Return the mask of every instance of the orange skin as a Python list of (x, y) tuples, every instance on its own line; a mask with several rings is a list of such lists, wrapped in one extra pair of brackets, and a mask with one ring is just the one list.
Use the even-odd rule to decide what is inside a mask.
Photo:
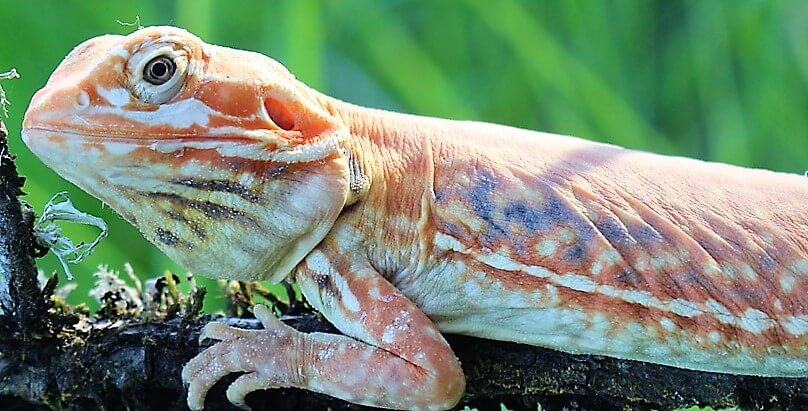
[[(446, 409), (458, 403), (466, 385), (459, 363), (440, 333), (450, 332), (709, 371), (800, 377), (808, 374), (808, 178), (639, 152), (577, 139), (481, 123), (451, 121), (365, 109), (329, 98), (300, 83), (277, 62), (258, 54), (212, 46), (180, 29), (154, 26), (125, 36), (106, 36), (86, 41), (70, 54), (32, 101), (24, 123), (24, 137), (31, 150), (66, 178), (108, 203), (172, 258), (203, 275), (242, 279), (295, 278), (307, 299), (346, 335), (302, 334), (280, 323), (262, 306), (255, 310), (267, 330), (246, 331), (211, 322), (202, 336), (222, 340), (190, 361), (183, 372), (190, 408), (202, 409), (207, 389), (229, 372), (247, 372), (227, 389), (230, 400), (242, 406), (246, 393), (263, 388), (293, 386), (329, 394), (352, 402), (389, 408)], [(146, 84), (144, 63), (161, 54), (175, 60), (177, 71), (165, 85)]]

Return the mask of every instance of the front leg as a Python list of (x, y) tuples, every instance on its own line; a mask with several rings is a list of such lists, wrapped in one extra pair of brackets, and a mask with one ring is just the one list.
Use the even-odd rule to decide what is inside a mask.
[(202, 409), (206, 392), (219, 379), (230, 372), (246, 372), (227, 389), (228, 398), (237, 405), (243, 405), (245, 394), (260, 389), (292, 386), (322, 393), (356, 403), (379, 407), (405, 409), (449, 409), (457, 403), (464, 392), (465, 379), (458, 360), (431, 320), (357, 254), (341, 254), (336, 246), (327, 241), (316, 248), (297, 269), (297, 280), (304, 294), (311, 304), (347, 336), (322, 333), (301, 333), (283, 324), (262, 306), (256, 306), (255, 314), (265, 326), (265, 330), (252, 331), (236, 329), (219, 323), (210, 323), (201, 336), (223, 340), (190, 361), (183, 370), (183, 380), (189, 383), (188, 405), (193, 409)]

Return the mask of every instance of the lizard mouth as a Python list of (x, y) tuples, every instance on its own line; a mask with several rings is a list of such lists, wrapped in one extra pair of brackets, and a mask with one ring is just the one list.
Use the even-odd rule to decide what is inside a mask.
[(106, 143), (107, 142), (128, 143), (146, 146), (151, 144), (163, 142), (170, 143), (198, 142), (213, 141), (220, 143), (244, 143), (267, 142), (266, 139), (255, 138), (248, 135), (231, 135), (219, 134), (215, 135), (185, 134), (151, 134), (147, 137), (135, 137), (131, 135), (125, 135), (112, 133), (84, 132), (35, 126), (23, 128), (21, 133), (23, 141), (29, 146), (41, 139), (48, 140), (60, 140), (70, 138), (75, 138), (90, 142)]
[(205, 134), (188, 134), (144, 132), (142, 137), (105, 132), (66, 130), (39, 126), (23, 127), (22, 137), (27, 146), (39, 157), (46, 162), (45, 158), (58, 154), (63, 156), (67, 154), (78, 153), (88, 149), (124, 155), (139, 149), (146, 149), (158, 154), (176, 154), (186, 149), (215, 150), (220, 156), (245, 160), (284, 162), (288, 163), (318, 161), (339, 152), (340, 144), (345, 136), (338, 132), (329, 133), (311, 144), (294, 145), (284, 136), (295, 132), (272, 130), (247, 130), (224, 127)]
[(272, 155), (278, 148), (278, 143), (242, 135), (169, 135), (140, 137), (98, 133), (40, 127), (27, 127), (22, 130), (22, 139), (31, 151), (44, 162), (52, 167), (63, 168), (69, 163), (76, 163), (80, 160), (91, 163), (106, 161), (121, 161), (126, 163), (156, 156), (170, 155), (176, 159), (189, 149), (215, 153), (217, 157), (264, 161), (271, 160)]

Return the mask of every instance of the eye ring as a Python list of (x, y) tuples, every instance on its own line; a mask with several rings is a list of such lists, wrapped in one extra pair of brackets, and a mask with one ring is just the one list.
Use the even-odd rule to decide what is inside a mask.
[(174, 75), (177, 69), (176, 63), (169, 56), (157, 56), (149, 61), (144, 67), (143, 72), (143, 79), (153, 85), (162, 85), (169, 81)]

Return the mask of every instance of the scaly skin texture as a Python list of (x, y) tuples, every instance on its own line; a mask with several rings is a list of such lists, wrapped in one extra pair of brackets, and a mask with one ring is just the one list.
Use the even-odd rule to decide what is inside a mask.
[[(248, 280), (294, 278), (309, 301), (346, 335), (302, 334), (282, 324), (260, 305), (254, 311), (267, 330), (246, 331), (211, 322), (203, 336), (222, 341), (196, 356), (184, 369), (190, 408), (203, 408), (206, 391), (228, 372), (244, 372), (226, 393), (238, 405), (255, 389), (294, 386), (328, 394), (353, 402), (390, 408), (443, 409), (455, 406), (465, 388), (461, 367), (440, 332), (450, 332), (709, 371), (772, 376), (808, 377), (808, 178), (639, 152), (573, 138), (480, 123), (453, 121), (382, 112), (337, 101), (304, 86), (278, 63), (262, 55), (210, 45), (180, 29), (154, 26), (124, 36), (104, 36), (87, 41), (71, 52), (32, 100), (22, 134), (31, 151), (66, 178), (106, 202), (172, 258), (202, 275)], [(163, 55), (177, 66), (167, 83), (153, 86), (144, 76), (150, 62)]]

